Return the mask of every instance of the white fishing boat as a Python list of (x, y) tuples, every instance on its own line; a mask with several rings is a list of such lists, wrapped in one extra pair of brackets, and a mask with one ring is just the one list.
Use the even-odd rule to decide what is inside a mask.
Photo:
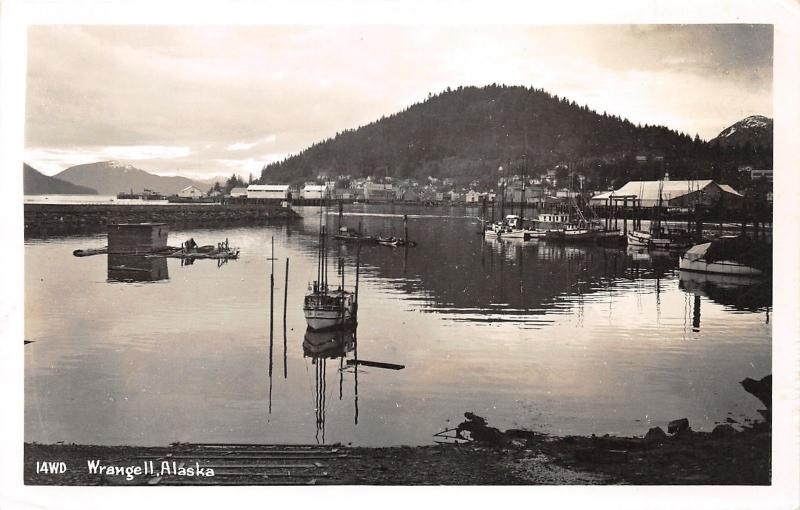
[(536, 237), (540, 237), (534, 230), (523, 228), (521, 218), (517, 215), (512, 214), (505, 217), (504, 221), (500, 222), (496, 222), (488, 225), (484, 232), (484, 236), (487, 238), (519, 239), (526, 240)]
[(354, 298), (351, 292), (341, 289), (331, 290), (326, 286), (320, 286), (315, 281), (304, 301), (304, 313), (308, 327), (315, 331), (328, 329), (345, 325), (352, 322), (354, 315)]
[(642, 247), (655, 250), (682, 250), (692, 246), (692, 239), (690, 235), (687, 231), (680, 229), (670, 229), (668, 225), (662, 225), (662, 218), (663, 209), (662, 200), (663, 180), (659, 182), (659, 193), (658, 204), (655, 210), (655, 217), (651, 223), (649, 230), (635, 230), (627, 232), (627, 239), (628, 245), (633, 246)]
[(356, 305), (354, 297), (352, 293), (344, 289), (344, 279), (343, 264), (340, 264), (342, 279), (342, 284), (334, 290), (328, 285), (327, 270), (326, 239), (325, 226), (320, 228), (320, 241), (318, 254), (317, 279), (310, 284), (304, 300), (303, 310), (308, 327), (314, 330), (323, 330), (336, 327), (341, 327), (354, 321)]
[(628, 231), (627, 238), (628, 245), (657, 250), (671, 250), (684, 249), (692, 245), (690, 236), (685, 230), (669, 230), (658, 227), (647, 231)]
[[(683, 271), (752, 277), (764, 275), (771, 254), (768, 245), (761, 246), (760, 252), (756, 251), (754, 242), (732, 236), (724, 236), (718, 240), (693, 246), (680, 257), (679, 269)], [(754, 267), (758, 265), (762, 267)]]

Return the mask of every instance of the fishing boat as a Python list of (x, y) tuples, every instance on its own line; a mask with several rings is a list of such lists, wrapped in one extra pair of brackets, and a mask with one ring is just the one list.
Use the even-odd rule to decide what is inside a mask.
[(334, 289), (329, 286), (327, 275), (326, 234), (324, 225), (320, 230), (320, 238), (317, 267), (318, 271), (317, 278), (308, 286), (308, 292), (305, 297), (303, 309), (308, 327), (313, 330), (323, 330), (346, 325), (353, 322), (355, 315), (355, 299), (352, 293), (344, 289), (343, 284)]
[(649, 230), (634, 230), (627, 233), (627, 239), (628, 245), (642, 247), (657, 250), (682, 250), (692, 246), (692, 239), (690, 235), (686, 230), (678, 229), (670, 229), (668, 225), (662, 225), (661, 217), (663, 208), (662, 201), (663, 179), (659, 184), (659, 191), (658, 204), (655, 210), (655, 219), (651, 221)]
[(691, 237), (687, 231), (678, 229), (670, 229), (659, 227), (654, 227), (647, 231), (631, 231), (627, 233), (627, 241), (630, 246), (635, 246), (658, 250), (676, 250), (685, 249), (692, 245)]
[(762, 276), (769, 273), (771, 269), (771, 246), (767, 243), (755, 241), (743, 237), (731, 236), (724, 236), (717, 240), (693, 246), (680, 257), (679, 270), (684, 271), (748, 277)]
[(404, 237), (388, 236), (380, 235), (375, 238), (375, 242), (380, 245), (394, 247), (415, 247), (418, 243), (409, 239), (408, 230), (408, 220), (407, 215), (403, 215), (403, 221)]
[(361, 234), (356, 230), (345, 227), (340, 227), (338, 232), (333, 237), (335, 240), (343, 242), (361, 242), (367, 244), (371, 244), (376, 242), (377, 238), (370, 236)]
[(519, 239), (528, 240), (534, 237), (535, 231), (523, 227), (521, 218), (517, 215), (512, 214), (505, 217), (504, 221), (492, 223), (485, 228), (484, 237), (492, 239), (498, 238), (509, 239)]

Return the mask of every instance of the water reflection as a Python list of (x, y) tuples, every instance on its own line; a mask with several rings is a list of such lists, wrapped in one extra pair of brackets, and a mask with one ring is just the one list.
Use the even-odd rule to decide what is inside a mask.
[[(169, 285), (105, 285), (106, 260), (102, 257), (73, 257), (74, 249), (104, 246), (103, 237), (26, 243), (26, 338), (36, 342), (25, 348), (26, 441), (164, 445), (173, 441), (287, 443), (336, 442), (378, 446), (430, 443), (430, 434), (472, 409), (500, 428), (533, 427), (557, 434), (588, 433), (640, 434), (677, 416), (687, 416), (696, 430), (708, 430), (728, 412), (758, 418), (738, 380), (762, 377), (771, 370), (771, 330), (762, 316), (728, 299), (730, 292), (749, 292), (750, 286), (729, 289), (714, 282), (701, 288), (681, 280), (673, 256), (626, 250), (552, 245), (545, 242), (485, 242), (468, 218), (409, 217), (410, 236), (420, 244), (410, 249), (362, 245), (359, 336), (307, 337), (302, 307), (308, 276), (316, 270), (319, 217), (313, 214), (305, 221), (278, 226), (180, 232), (181, 237), (235, 238), (243, 258), (218, 270), (209, 260), (182, 270), (179, 260), (169, 260)], [(346, 226), (376, 233), (401, 232), (402, 217), (344, 216)], [(397, 372), (347, 362), (362, 358), (408, 364)], [(355, 265), (357, 246), (332, 244), (330, 249), (344, 257), (350, 272)], [(266, 378), (274, 355), (273, 380)], [(369, 391), (358, 392), (357, 383), (367, 384)]]
[(708, 274), (685, 271), (680, 271), (679, 287), (686, 292), (694, 294), (697, 301), (701, 295), (719, 304), (724, 305), (736, 311), (751, 312), (763, 311), (772, 306), (772, 288), (770, 279), (745, 276)]
[(348, 370), (348, 366), (352, 365), (352, 371), (354, 375), (354, 388), (355, 422), (357, 426), (358, 414), (358, 398), (357, 375), (358, 370), (357, 357), (348, 364), (347, 353), (355, 352), (356, 338), (354, 326), (335, 330), (317, 331), (310, 329), (306, 330), (303, 341), (303, 356), (309, 358), (315, 370), (315, 387), (314, 391), (315, 403), (315, 423), (316, 429), (315, 438), (318, 443), (325, 444), (326, 409), (327, 401), (327, 367), (329, 359), (338, 365), (338, 399), (342, 401), (343, 393), (344, 372)]
[(166, 258), (158, 257), (149, 257), (138, 255), (107, 254), (107, 281), (112, 282), (152, 282), (165, 280), (169, 279), (167, 262)]

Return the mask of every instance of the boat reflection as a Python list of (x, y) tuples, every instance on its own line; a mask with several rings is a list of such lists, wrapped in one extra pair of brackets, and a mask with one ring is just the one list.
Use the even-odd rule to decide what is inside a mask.
[(693, 294), (697, 297), (701, 296), (738, 311), (758, 312), (764, 310), (772, 306), (772, 287), (770, 278), (766, 278), (738, 275), (723, 275), (685, 271), (680, 271), (679, 287), (686, 292)]
[[(327, 372), (329, 360), (335, 363), (338, 357), (338, 396), (341, 401), (343, 394), (344, 373), (349, 371), (348, 367), (352, 366), (354, 385), (354, 406), (355, 410), (354, 419), (356, 426), (358, 422), (358, 376), (356, 328), (353, 326), (331, 330), (317, 331), (307, 328), (303, 341), (303, 356), (310, 359), (315, 369), (315, 438), (319, 444), (325, 444), (326, 409), (327, 403)], [(348, 362), (347, 357), (349, 353), (353, 353), (354, 359)]]
[(136, 282), (152, 282), (165, 280), (169, 279), (167, 261), (164, 257), (149, 257), (138, 255), (107, 254), (107, 281), (112, 282), (123, 282), (127, 283)]

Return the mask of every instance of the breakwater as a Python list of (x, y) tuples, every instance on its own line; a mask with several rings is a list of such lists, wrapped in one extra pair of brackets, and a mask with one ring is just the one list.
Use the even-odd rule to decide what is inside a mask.
[(183, 204), (161, 205), (142, 204), (128, 205), (100, 204), (24, 204), (25, 237), (30, 238), (98, 233), (106, 231), (108, 224), (130, 222), (160, 222), (167, 223), (173, 228), (233, 226), (239, 225), (262, 224), (273, 221), (290, 220), (301, 217), (289, 207), (266, 204)]

